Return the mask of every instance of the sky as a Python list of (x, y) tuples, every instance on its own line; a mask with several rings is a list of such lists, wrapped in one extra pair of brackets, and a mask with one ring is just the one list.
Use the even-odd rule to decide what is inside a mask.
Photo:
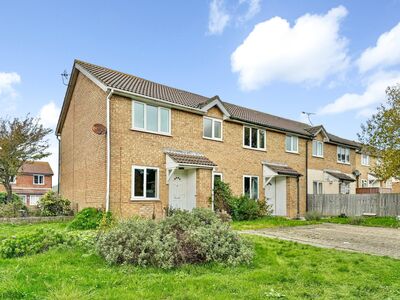
[[(299, 121), (309, 122), (302, 112), (312, 112), (311, 120), (314, 125), (323, 124), (328, 131), (348, 139), (356, 139), (361, 125), (385, 99), (385, 88), (400, 82), (400, 0), (373, 1), (359, 0), (348, 1), (290, 0), (249, 0), (93, 1), (15, 1), (0, 1), (0, 118), (23, 117), (28, 114), (39, 118), (45, 126), (55, 129), (66, 88), (59, 75), (65, 70), (70, 73), (74, 59), (79, 59), (142, 77), (154, 81), (207, 96), (219, 95), (222, 100)], [(47, 159), (57, 174), (57, 142), (53, 133), (50, 138), (52, 156)]]

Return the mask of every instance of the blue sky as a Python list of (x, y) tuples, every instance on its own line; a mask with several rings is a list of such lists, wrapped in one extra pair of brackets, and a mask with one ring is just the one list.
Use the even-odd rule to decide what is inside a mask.
[[(23, 116), (28, 113), (42, 118), (44, 124), (54, 128), (65, 91), (60, 75), (65, 69), (69, 72), (75, 58), (134, 74), (155, 81), (208, 96), (219, 95), (223, 100), (296, 120), (304, 120), (301, 111), (317, 112), (312, 118), (314, 124), (324, 124), (328, 131), (354, 140), (361, 124), (384, 99), (384, 88), (400, 80), (400, 0), (374, 1), (349, 1), (219, 0), (181, 1), (5, 1), (0, 6), (0, 117)], [(52, 151), (56, 152), (55, 140), (52, 138)], [(50, 159), (55, 170), (56, 155)]]

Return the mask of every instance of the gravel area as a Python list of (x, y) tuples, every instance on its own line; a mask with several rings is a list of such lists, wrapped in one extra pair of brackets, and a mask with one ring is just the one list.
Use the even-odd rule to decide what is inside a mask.
[(291, 227), (284, 227), (242, 231), (244, 233), (276, 238), (286, 240), (312, 245), (314, 246), (359, 252), (382, 256), (389, 256), (395, 258), (400, 259), (400, 229), (383, 228), (348, 225), (332, 224), (320, 224), (314, 225)]

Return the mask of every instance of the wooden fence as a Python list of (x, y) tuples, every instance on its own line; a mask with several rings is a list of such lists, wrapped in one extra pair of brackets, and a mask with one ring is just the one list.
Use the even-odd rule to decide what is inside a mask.
[(348, 216), (360, 216), (365, 213), (370, 213), (375, 214), (378, 216), (400, 216), (400, 194), (330, 194), (312, 195), (313, 194), (307, 196), (308, 211), (315, 211), (320, 213), (324, 216), (337, 216), (341, 214), (345, 214)]

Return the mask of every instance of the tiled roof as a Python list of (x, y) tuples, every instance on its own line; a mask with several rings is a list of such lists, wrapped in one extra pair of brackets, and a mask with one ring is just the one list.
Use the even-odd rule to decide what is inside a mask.
[(318, 131), (322, 129), (324, 127), (321, 125), (317, 125), (319, 126), (315, 126), (306, 128), (306, 131), (313, 135), (315, 135)]
[(200, 153), (186, 151), (174, 150), (166, 150), (165, 153), (173, 160), (178, 164), (187, 165), (194, 165), (199, 166), (212, 167), (217, 166), (216, 164), (202, 154)]
[(330, 133), (327, 133), (330, 141), (335, 143), (342, 144), (354, 147), (355, 148), (360, 148), (360, 144), (355, 141), (350, 140), (339, 137)]
[(25, 174), (37, 174), (50, 175), (54, 175), (54, 174), (49, 163), (47, 162), (36, 161), (34, 162), (27, 162), (20, 168), (19, 172)]
[(302, 174), (301, 174), (287, 165), (283, 164), (264, 163), (266, 166), (276, 173), (280, 175), (297, 176), (302, 176)]
[[(208, 97), (164, 85), (135, 76), (85, 62), (79, 60), (75, 60), (75, 64), (85, 69), (91, 75), (107, 87), (122, 90), (140, 95), (157, 99), (169, 102), (173, 104), (185, 106), (194, 109), (200, 109), (215, 99), (219, 99), (219, 96)], [(318, 129), (321, 126), (311, 126), (307, 124), (258, 111), (243, 107), (223, 101), (221, 101), (226, 109), (230, 113), (230, 118), (241, 121), (274, 129), (280, 130), (305, 136), (312, 137), (313, 131)], [(357, 143), (329, 134), (330, 139), (332, 136), (332, 142), (358, 147)]]
[(325, 172), (332, 176), (340, 180), (346, 181), (350, 181), (352, 182), (356, 181), (355, 179), (345, 174), (340, 172), (331, 171), (327, 171)]

